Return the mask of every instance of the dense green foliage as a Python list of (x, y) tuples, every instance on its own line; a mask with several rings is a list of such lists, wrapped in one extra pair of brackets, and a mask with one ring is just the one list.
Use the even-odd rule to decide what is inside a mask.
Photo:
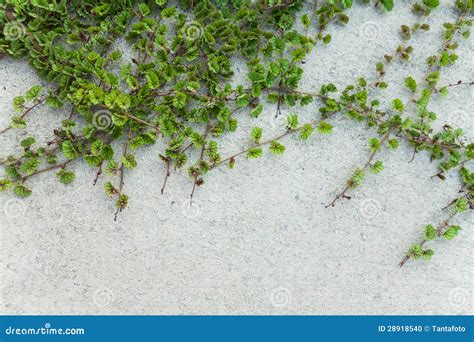
[[(447, 92), (452, 85), (438, 86), (440, 73), (459, 59), (455, 52), (463, 37), (468, 39), (472, 13), (472, 0), (457, 0), (454, 5), (459, 15), (455, 22), (445, 24), (441, 49), (427, 60), (429, 70), (424, 79), (418, 81), (408, 74), (405, 79), (408, 101), (393, 98), (390, 108), (382, 108), (380, 101), (372, 96), (371, 90), (388, 88), (383, 76), (392, 63), (405, 63), (414, 49), (409, 45), (410, 38), (430, 29), (425, 18), (439, 6), (438, 0), (423, 0), (413, 5), (413, 11), (420, 20), (414, 25), (399, 28), (403, 43), (376, 65), (376, 81), (372, 83), (362, 78), (340, 90), (332, 84), (322, 85), (318, 93), (310, 93), (300, 89), (299, 84), (303, 71), (301, 64), (317, 44), (329, 44), (332, 36), (325, 31), (332, 24), (344, 25), (350, 20), (344, 11), (352, 5), (352, 0), (303, 1), (299, 0), (252, 1), (248, 0), (115, 1), (83, 0), (2, 0), (0, 4), (0, 54), (26, 59), (51, 86), (47, 90), (37, 85), (14, 99), (15, 115), (11, 117), (10, 126), (1, 132), (27, 126), (27, 115), (40, 105), (56, 108), (67, 106), (70, 115), (59, 127), (51, 127), (55, 137), (44, 146), (39, 146), (33, 136), (20, 141), (24, 153), (18, 156), (10, 156), (1, 162), (5, 167), (7, 178), (0, 181), (0, 190), (12, 189), (17, 196), (26, 197), (32, 193), (26, 182), (36, 174), (52, 171), (63, 184), (74, 182), (73, 162), (82, 160), (97, 169), (96, 183), (104, 171), (107, 177), (104, 185), (105, 193), (116, 201), (117, 214), (128, 206), (124, 176), (125, 170), (137, 167), (134, 151), (160, 140), (166, 143), (166, 148), (158, 153), (165, 166), (163, 192), (172, 170), (186, 168), (192, 182), (191, 203), (196, 189), (203, 184), (208, 173), (221, 165), (234, 166), (238, 157), (259, 158), (266, 149), (277, 156), (284, 153), (283, 137), (296, 133), (303, 141), (315, 134), (330, 134), (333, 128), (330, 119), (336, 115), (345, 115), (358, 124), (363, 124), (376, 135), (368, 140), (368, 161), (353, 170), (344, 188), (327, 207), (334, 206), (337, 201), (351, 198), (348, 193), (361, 186), (368, 172), (379, 174), (385, 167), (377, 157), (386, 147), (396, 150), (400, 140), (413, 146), (414, 154), (425, 150), (438, 164), (438, 179), (444, 179), (446, 172), (459, 172), (461, 183), (460, 195), (449, 206), (454, 212), (437, 228), (427, 224), (423, 241), (412, 246), (401, 265), (411, 258), (430, 259), (434, 251), (423, 248), (427, 241), (440, 237), (451, 241), (462, 229), (449, 223), (453, 215), (474, 207), (474, 173), (468, 169), (468, 162), (474, 158), (474, 145), (462, 141), (463, 130), (447, 125), (439, 132), (433, 131), (432, 124), (437, 115), (429, 109), (430, 98)], [(288, 114), (286, 130), (276, 137), (265, 139), (263, 129), (255, 126), (250, 133), (250, 146), (230, 156), (220, 156), (219, 137), (237, 130), (239, 116), (259, 117), (263, 110), (263, 100), (277, 104), (277, 115), (282, 115), (281, 107), (305, 106), (314, 101), (322, 104), (311, 122), (301, 122), (296, 114)], [(248, 85), (231, 84), (235, 58), (246, 60), (248, 71)], [(375, 2), (376, 10), (389, 12), (394, 5), (392, 0)], [(132, 51), (117, 50), (115, 42), (124, 38)]]

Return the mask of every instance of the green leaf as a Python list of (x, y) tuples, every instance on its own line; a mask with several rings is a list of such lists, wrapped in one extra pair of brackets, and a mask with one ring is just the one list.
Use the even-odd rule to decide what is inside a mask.
[(123, 155), (121, 160), (123, 164), (126, 168), (131, 169), (135, 168), (137, 165), (136, 159), (135, 159), (134, 155), (130, 154)]
[(114, 155), (114, 151), (113, 148), (109, 145), (105, 145), (102, 150), (101, 153), (101, 158), (105, 159), (103, 160), (108, 160), (112, 159)]
[(37, 98), (39, 95), (42, 89), (42, 87), (38, 85), (36, 85), (29, 89), (26, 93), (26, 99), (29, 101), (31, 101)]
[(149, 7), (144, 3), (140, 3), (138, 6), (138, 8), (142, 16), (148, 16), (151, 12)]
[(60, 108), (64, 105), (63, 104), (60, 99), (57, 96), (49, 95), (45, 102), (46, 104), (46, 105), (52, 108)]
[(91, 144), (91, 153), (95, 156), (96, 156), (100, 155), (103, 149), (105, 144), (100, 140), (99, 139), (95, 141)]
[(422, 248), (421, 248), (420, 244), (413, 244), (409, 250), (408, 255), (413, 258), (415, 259), (419, 259), (422, 256), (423, 252)]
[(74, 147), (71, 141), (67, 140), (68, 141), (64, 141), (61, 146), (61, 149), (65, 157), (69, 159), (75, 159), (77, 158), (79, 154)]
[(262, 128), (258, 127), (254, 127), (251, 132), (251, 137), (253, 141), (257, 144), (259, 144), (262, 136)]
[(40, 162), (37, 158), (33, 158), (24, 162), (21, 166), (21, 171), (23, 171), (26, 175), (30, 175), (34, 174), (37, 170), (40, 164)]
[(193, 132), (190, 137), (190, 139), (193, 144), (196, 148), (199, 148), (205, 145), (206, 140), (204, 136), (196, 132)]
[(292, 60), (296, 62), (300, 62), (304, 59), (306, 52), (304, 48), (299, 48), (301, 49), (296, 49), (292, 51)]
[(213, 45), (217, 42), (216, 41), (214, 37), (211, 32), (210, 32), (206, 30), (203, 35), (204, 39), (208, 44)]
[(320, 121), (317, 126), (317, 129), (319, 133), (324, 134), (328, 134), (332, 133), (333, 126), (330, 124), (324, 121)]
[(446, 97), (448, 94), (448, 89), (446, 86), (439, 89), (439, 91), (440, 95)]
[(430, 224), (425, 226), (425, 232), (424, 230), (425, 239), (428, 240), (434, 240), (436, 236), (436, 230), (433, 226), (433, 225)]
[(424, 250), (422, 254), (422, 258), (427, 261), (430, 260), (431, 260), (432, 256), (434, 255), (434, 251), (431, 249), (427, 249), (429, 250)]
[(26, 122), (22, 117), (18, 116), (12, 116), (10, 120), (10, 125), (12, 128), (21, 129), (26, 127)]
[(107, 182), (105, 183), (104, 184), (104, 190), (107, 196), (112, 197), (118, 194), (118, 190), (115, 188), (111, 182)]
[(172, 102), (174, 107), (177, 108), (184, 108), (186, 104), (187, 98), (185, 94), (181, 93), (176, 93), (175, 97), (174, 97)]
[(237, 129), (237, 120), (234, 118), (232, 118), (228, 120), (228, 130), (231, 132), (235, 132)]
[(151, 89), (155, 89), (159, 87), (160, 85), (160, 81), (157, 73), (153, 70), (149, 70), (145, 75), (148, 85)]
[(108, 57), (109, 59), (114, 61), (119, 60), (122, 56), (122, 52), (120, 50), (116, 50), (112, 52), (111, 52)]
[(17, 167), (14, 165), (7, 165), (5, 168), (6, 175), (11, 179), (15, 180), (19, 180), (21, 177), (20, 173), (18, 171)]
[(427, 79), (430, 83), (434, 83), (438, 82), (440, 76), (440, 72), (439, 71), (435, 71), (428, 74)]
[(75, 180), (75, 176), (76, 177), (74, 172), (62, 169), (56, 173), (59, 178), (61, 183), (65, 184), (69, 184), (73, 182)]
[(370, 166), (370, 171), (375, 174), (377, 174), (384, 170), (384, 166), (382, 161), (377, 161)]
[(352, 6), (353, 1), (351, 0), (342, 0), (342, 4), (344, 8), (351, 8)]
[(394, 138), (388, 140), (388, 144), (389, 148), (393, 149), (394, 150), (398, 148), (399, 144), (399, 143), (398, 139)]
[(121, 194), (118, 199), (116, 203), (117, 208), (121, 210), (125, 209), (128, 204), (128, 196), (124, 194)]
[(393, 9), (394, 5), (394, 4), (393, 0), (381, 0), (381, 2), (383, 6), (387, 11), (391, 11)]
[(125, 94), (119, 94), (115, 99), (115, 104), (120, 108), (123, 110), (128, 110), (131, 104), (131, 101), (129, 96)]
[(250, 111), (250, 115), (255, 118), (256, 118), (260, 115), (263, 110), (263, 106), (264, 105), (260, 104), (259, 105)]
[(352, 175), (348, 183), (349, 187), (353, 189), (354, 189), (360, 186), (362, 181), (365, 177), (365, 173), (363, 169), (356, 169)]
[(0, 191), (5, 191), (9, 189), (11, 184), (10, 180), (6, 179), (2, 179), (4, 180), (0, 180)]
[(262, 148), (249, 148), (247, 152), (247, 158), (252, 159), (254, 159), (262, 156), (263, 152)]
[(307, 14), (303, 14), (301, 18), (301, 22), (306, 29), (309, 28), (311, 21), (310, 23), (310, 19), (308, 15)]
[(417, 83), (415, 79), (413, 77), (409, 76), (407, 77), (406, 77), (404, 81), (405, 87), (413, 93), (416, 91), (417, 87)]
[(105, 169), (106, 174), (107, 174), (111, 176), (115, 175), (119, 172), (120, 168), (118, 163), (114, 160), (111, 160), (107, 162)]
[(430, 8), (431, 9), (437, 8), (439, 5), (439, 0), (422, 0), (423, 4)]
[(376, 138), (370, 138), (369, 141), (368, 145), (371, 151), (373, 152), (377, 151), (381, 149), (381, 145), (380, 141)]
[(323, 40), (322, 40), (324, 44), (329, 44), (331, 42), (332, 36), (330, 34), (326, 34), (323, 38)]
[(285, 152), (285, 148), (282, 144), (277, 141), (272, 141), (269, 148), (270, 152), (276, 155), (280, 155), (284, 153)]
[(303, 140), (307, 140), (312, 134), (314, 130), (314, 128), (309, 124), (305, 124), (301, 129), (300, 134), (300, 138)]
[(217, 116), (218, 121), (223, 122), (229, 121), (228, 120), (229, 118), (231, 113), (229, 108), (228, 107), (224, 107), (224, 108), (220, 110)]
[(16, 195), (20, 197), (27, 197), (31, 195), (32, 193), (32, 191), (26, 187), (22, 185), (16, 185), (13, 190)]
[(298, 124), (298, 116), (295, 114), (289, 114), (287, 117), (287, 123), (286, 127), (291, 130), (293, 130), (297, 128)]
[[(114, 125), (118, 127), (123, 127), (126, 123), (128, 120), (127, 116), (117, 114), (113, 114), (112, 116), (112, 120), (113, 124)], [(111, 123), (104, 125), (106, 127), (112, 126), (109, 124)], [(99, 124), (98, 126), (101, 127), (103, 127)]]
[(27, 148), (28, 148), (32, 145), (36, 143), (36, 142), (35, 138), (31, 137), (28, 137), (21, 141), (21, 143), (20, 143), (22, 147)]
[(16, 112), (20, 113), (23, 111), (25, 104), (26, 101), (24, 97), (22, 96), (15, 96), (13, 100), (13, 107)]
[(207, 153), (211, 158), (216, 157), (217, 157), (218, 153), (218, 145), (216, 141), (212, 140), (207, 143), (206, 151)]
[(465, 198), (459, 198), (455, 203), (455, 210), (460, 213), (468, 209), (469, 207), (469, 203), (467, 199)]
[(449, 226), (443, 234), (443, 235), (447, 240), (451, 240), (458, 235), (460, 230), (461, 230), (461, 227), (456, 225), (451, 225), (453, 226)]
[(395, 111), (402, 112), (406, 109), (405, 108), (403, 102), (399, 99), (397, 98), (392, 101), (392, 107)]

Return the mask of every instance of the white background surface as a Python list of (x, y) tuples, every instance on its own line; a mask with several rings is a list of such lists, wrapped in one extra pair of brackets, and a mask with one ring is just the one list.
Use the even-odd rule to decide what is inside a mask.
[[(354, 168), (368, 159), (367, 140), (376, 134), (340, 116), (330, 121), (336, 126), (331, 136), (315, 135), (304, 143), (296, 137), (285, 138), (287, 153), (281, 157), (266, 155), (259, 160), (239, 159), (234, 170), (217, 169), (207, 177), (205, 186), (196, 193), (196, 205), (190, 211), (186, 204), (193, 184), (185, 174), (172, 174), (165, 195), (160, 194), (165, 168), (158, 158), (161, 144), (137, 152), (138, 169), (126, 173), (125, 190), (130, 198), (129, 207), (113, 222), (114, 205), (103, 193), (102, 182), (92, 187), (95, 172), (84, 163), (75, 163), (77, 178), (73, 185), (63, 186), (51, 175), (40, 175), (30, 181), (34, 194), (19, 205), (25, 212), (17, 219), (8, 218), (1, 209), (0, 300), (1, 313), (12, 314), (379, 314), (473, 314), (473, 216), (467, 213), (453, 221), (465, 227), (458, 239), (431, 243), (436, 253), (431, 262), (411, 261), (402, 269), (397, 266), (410, 244), (421, 239), (423, 226), (428, 223), (438, 224), (448, 215), (439, 210), (455, 197), (459, 182), (456, 174), (451, 174), (445, 182), (430, 178), (437, 170), (426, 154), (420, 153), (410, 164), (411, 150), (404, 142), (397, 152), (384, 151), (382, 159), (386, 168), (379, 176), (369, 175), (361, 188), (352, 193), (354, 198), (327, 209), (323, 208), (343, 186)], [(362, 76), (373, 79), (375, 63), (399, 44), (398, 28), (402, 24), (413, 24), (416, 19), (410, 12), (408, 4), (400, 2), (391, 13), (385, 14), (357, 5), (348, 12), (351, 20), (347, 27), (331, 26), (332, 44), (317, 47), (307, 59), (301, 89), (317, 92), (321, 84), (332, 82), (342, 87)], [(386, 79), (391, 86), (380, 97), (386, 103), (397, 96), (406, 101), (410, 95), (402, 88), (403, 78), (411, 74), (420, 82), (426, 70), (424, 59), (441, 48), (441, 24), (455, 15), (445, 3), (428, 18), (433, 30), (412, 40), (414, 51), (411, 61), (403, 65), (396, 63), (389, 68)], [(0, 62), (0, 119), (4, 126), (12, 112), (11, 99), (40, 81), (26, 62), (4, 58)], [(472, 141), (474, 93), (473, 87), (458, 87), (445, 99), (432, 99), (429, 107), (439, 115), (438, 127), (447, 122), (463, 125)], [(220, 142), (228, 154), (247, 145), (249, 130), (255, 125), (263, 126), (267, 138), (283, 130), (284, 121), (271, 122), (276, 109), (269, 104), (258, 120), (252, 119), (243, 111), (239, 117), (239, 131)], [(52, 136), (51, 127), (66, 117), (70, 111), (41, 108), (30, 114), (28, 131), (42, 142)], [(440, 84), (474, 79), (473, 38), (460, 44), (460, 62), (444, 71)], [(27, 133), (13, 130), (0, 136), (0, 158), (18, 150), (19, 141)], [(318, 103), (307, 107), (291, 109), (303, 118), (315, 117)], [(1, 193), (0, 209), (12, 204), (12, 193)], [(240, 79), (245, 80), (245, 68), (241, 68)]]

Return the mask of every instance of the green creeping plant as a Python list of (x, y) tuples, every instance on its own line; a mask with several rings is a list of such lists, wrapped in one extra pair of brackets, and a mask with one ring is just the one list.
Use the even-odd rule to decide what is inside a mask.
[[(328, 204), (328, 208), (347, 198), (373, 174), (384, 173), (383, 153), (397, 149), (401, 142), (413, 147), (413, 159), (422, 150), (438, 163), (438, 173), (433, 177), (443, 180), (448, 172), (459, 173), (460, 195), (443, 209), (451, 214), (439, 225), (426, 224), (421, 242), (412, 245), (400, 265), (411, 259), (430, 259), (435, 252), (425, 246), (435, 239), (451, 240), (462, 233), (462, 228), (451, 223), (453, 217), (474, 208), (474, 173), (468, 168), (474, 156), (474, 144), (464, 141), (462, 129), (447, 125), (437, 132), (431, 127), (437, 116), (430, 108), (430, 100), (436, 96), (442, 96), (455, 87), (474, 85), (468, 80), (446, 85), (439, 85), (440, 75), (459, 59), (455, 52), (464, 39), (469, 38), (473, 11), (472, 0), (456, 0), (453, 5), (458, 15), (456, 20), (444, 24), (439, 47), (422, 65), (427, 71), (421, 80), (408, 75), (403, 79), (407, 97), (390, 99), (390, 106), (383, 106), (378, 98), (388, 86), (384, 76), (392, 64), (409, 62), (413, 49), (410, 41), (430, 29), (428, 17), (439, 5), (439, 0), (422, 0), (411, 5), (416, 22), (400, 26), (400, 43), (376, 63), (373, 75), (353, 81), (340, 90), (332, 84), (323, 84), (318, 92), (308, 92), (299, 87), (303, 71), (301, 65), (311, 51), (331, 42), (328, 27), (348, 24), (347, 8), (352, 7), (352, 0), (305, 1), (301, 0), (183, 0), (174, 2), (163, 0), (148, 1), (46, 0), (5, 0), (0, 5), (0, 55), (26, 59), (48, 85), (47, 89), (36, 85), (13, 100), (14, 115), (0, 133), (27, 127), (29, 117), (38, 107), (67, 108), (68, 116), (59, 127), (50, 127), (54, 137), (42, 147), (32, 135), (19, 142), (23, 152), (0, 160), (7, 176), (0, 180), (0, 191), (12, 190), (20, 198), (32, 195), (28, 180), (39, 173), (53, 173), (64, 185), (75, 181), (74, 164), (83, 161), (96, 169), (94, 185), (103, 177), (104, 192), (116, 203), (115, 217), (129, 205), (124, 171), (139, 167), (134, 152), (160, 141), (167, 145), (157, 154), (165, 166), (162, 194), (173, 171), (185, 168), (192, 182), (190, 204), (198, 187), (202, 186), (214, 169), (225, 165), (232, 169), (239, 158), (260, 158), (267, 151), (278, 156), (285, 153), (284, 139), (293, 134), (306, 141), (313, 136), (332, 134), (334, 117), (342, 115), (369, 130), (371, 136), (367, 143), (367, 161), (347, 171), (348, 181)], [(249, 146), (230, 155), (220, 155), (219, 138), (237, 131), (241, 116), (259, 117), (263, 112), (264, 100), (277, 105), (277, 115), (283, 115), (282, 108), (305, 106), (314, 101), (319, 104), (319, 110), (311, 121), (303, 122), (291, 111), (286, 116), (286, 126), (280, 134), (269, 138), (261, 127), (255, 126), (249, 133)], [(234, 58), (244, 59), (248, 68), (246, 85), (233, 85)], [(366, 1), (367, 5), (382, 13), (392, 11), (394, 0)], [(133, 57), (129, 57), (114, 44), (120, 39), (130, 46)]]

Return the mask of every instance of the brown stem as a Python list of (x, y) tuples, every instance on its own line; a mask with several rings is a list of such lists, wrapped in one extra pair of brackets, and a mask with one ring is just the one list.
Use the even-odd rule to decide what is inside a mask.
[[(196, 170), (194, 173), (193, 186), (192, 191), (190, 195), (190, 206), (191, 206), (193, 202), (193, 198), (197, 184), (197, 182), (199, 174)], [(201, 149), (198, 164), (203, 160), (205, 150), (206, 146), (206, 142), (205, 141)], [(205, 130), (204, 137), (207, 138), (207, 136), (210, 130), (210, 123), (208, 122)]]
[[(441, 66), (439, 62), (440, 59), (439, 56), (441, 56), (443, 52), (447, 50), (453, 39), (455, 35), (459, 30), (460, 29), (456, 29), (456, 30), (451, 36), (449, 39), (445, 39), (441, 48), (438, 53), (438, 57), (437, 56), (436, 62), (429, 66), (428, 70), (425, 76), (425, 80), (431, 72), (441, 69)], [(416, 152), (416, 147), (415, 145), (413, 154), (411, 159), (409, 162), (411, 163), (414, 159), (416, 155), (417, 151)], [(419, 122), (420, 126), (423, 126), (424, 122), (424, 116), (420, 116)], [(457, 22), (461, 21), (465, 14), (466, 13), (461, 13), (457, 20)], [(414, 94), (413, 93), (412, 98), (414, 101)]]
[(102, 171), (103, 161), (102, 161), (99, 166), (99, 170), (97, 171), (96, 176), (93, 182), (94, 187), (97, 183), (99, 178), (102, 173)]
[(68, 120), (71, 120), (74, 113), (75, 107), (76, 106), (72, 106), (70, 113), (68, 117)]
[[(337, 195), (329, 204), (324, 207), (327, 208), (331, 206), (334, 206), (337, 201), (342, 198), (345, 198), (350, 199), (350, 197), (346, 195), (347, 191), (349, 191), (351, 187), (350, 181), (348, 181), (348, 183), (344, 190)], [(362, 170), (365, 171), (369, 168), (372, 162), (376, 155), (379, 150), (376, 150), (372, 151), (366, 163), (363, 165)], [(383, 137), (380, 143), (381, 143), (381, 148), (383, 145), (388, 139), (391, 133), (390, 129)]]
[(350, 197), (346, 195), (346, 192), (350, 189), (350, 185), (347, 185), (345, 189), (336, 196), (335, 197), (330, 203), (325, 206), (325, 208), (327, 208), (331, 206), (334, 206), (335, 204), (341, 197), (350, 199)]
[[(457, 211), (453, 211), (441, 224), (439, 224), (436, 230), (436, 234), (439, 238), (441, 236), (445, 227), (448, 226), (450, 220), (458, 213)], [(403, 267), (413, 256), (412, 254), (407, 254), (398, 265), (400, 266), (398, 267)], [(421, 247), (429, 240), (424, 239), (419, 243), (420, 247)]]
[(154, 129), (158, 132), (160, 132), (160, 130), (158, 126), (154, 125), (151, 123), (147, 121), (141, 119), (131, 114), (127, 113), (122, 113), (126, 116), (131, 119), (135, 121), (143, 124)]
[(169, 158), (168, 157), (167, 162), (165, 177), (163, 185), (161, 189), (161, 194), (163, 194), (169, 177), (170, 175), (170, 171), (171, 159)]
[[(120, 180), (118, 194), (118, 200), (122, 194), (124, 183), (124, 165), (122, 161), (120, 168)], [(128, 151), (128, 146), (131, 136), (131, 130), (129, 127), (128, 131), (128, 135), (127, 139), (124, 144), (123, 156), (126, 156)], [(115, 220), (116, 222), (118, 214), (123, 210), (119, 207), (118, 206), (114, 216), (114, 222)]]
[(439, 92), (439, 89), (452, 87), (461, 86), (472, 86), (474, 85), (474, 81), (470, 81), (468, 82), (460, 80), (456, 83), (454, 83), (443, 86), (436, 90), (436, 92)]
[(40, 170), (34, 172), (33, 174), (24, 176), (23, 177), (18, 180), (22, 182), (23, 182), (32, 177), (33, 176), (59, 168), (63, 168), (70, 163), (76, 160), (77, 159), (71, 159), (59, 164), (54, 165)]
[[(270, 144), (274, 141), (276, 141), (280, 140), (290, 134), (296, 132), (300, 131), (306, 124), (291, 130), (289, 129), (283, 133), (274, 138), (261, 142), (236, 153), (229, 156), (217, 163), (213, 164), (209, 169), (213, 169), (232, 159), (234, 159), (239, 156), (246, 153), (253, 148), (255, 148)], [(307, 124), (314, 126), (320, 122), (320, 120), (314, 120)]]
[[(43, 98), (33, 105), (27, 108), (20, 116), (20, 118), (23, 118), (30, 112), (35, 108), (41, 104), (46, 100), (46, 97)], [(0, 134), (2, 134), (11, 129), (12, 128), (11, 124), (10, 126), (8, 126), (2, 130), (0, 130)]]
[[(208, 95), (201, 94), (197, 92), (192, 91), (180, 90), (179, 92), (187, 95), (202, 98), (209, 101), (225, 101), (232, 102), (237, 100), (237, 97), (216, 97)], [(169, 89), (171, 90), (161, 92), (157, 92), (157, 91), (152, 92), (152, 95), (157, 96), (169, 96), (175, 94), (176, 94), (177, 91), (173, 89)]]

